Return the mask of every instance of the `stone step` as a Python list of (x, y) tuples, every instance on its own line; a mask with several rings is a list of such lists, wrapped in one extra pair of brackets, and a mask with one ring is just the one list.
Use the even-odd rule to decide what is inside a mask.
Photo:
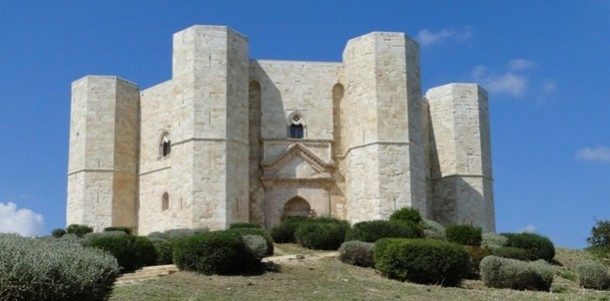
[(131, 273), (127, 273), (122, 275), (114, 282), (118, 285), (120, 284), (135, 283), (139, 281), (142, 281), (154, 279), (165, 276), (170, 275), (178, 271), (178, 269), (174, 264), (168, 265), (150, 266), (137, 270)]

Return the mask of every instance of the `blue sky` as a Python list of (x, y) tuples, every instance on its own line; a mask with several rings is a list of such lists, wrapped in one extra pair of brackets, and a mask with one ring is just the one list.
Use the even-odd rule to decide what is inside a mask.
[(194, 24), (212, 24), (227, 25), (249, 36), (251, 58), (298, 60), (339, 61), (347, 39), (373, 31), (403, 31), (420, 42), (423, 90), (450, 82), (479, 82), (489, 91), (497, 228), (499, 232), (533, 230), (551, 237), (558, 245), (576, 248), (584, 247), (586, 238), (596, 219), (610, 219), (610, 34), (610, 1), (285, 1), (0, 1), (0, 211), (0, 231), (20, 231), (26, 234), (45, 234), (65, 224), (66, 177), (68, 147), (70, 82), (88, 74), (116, 75), (137, 83), (144, 88), (169, 79), (171, 71), (171, 34)]

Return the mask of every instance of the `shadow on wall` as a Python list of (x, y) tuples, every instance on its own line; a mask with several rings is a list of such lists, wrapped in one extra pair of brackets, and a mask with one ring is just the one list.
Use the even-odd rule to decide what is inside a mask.
[[(270, 118), (269, 114), (273, 114), (273, 112), (281, 112), (283, 117), (285, 110), (280, 92), (258, 62), (254, 61), (250, 61), (250, 72), (249, 119), (250, 167), (249, 187), (250, 205), (250, 222), (264, 225), (268, 224), (267, 218), (265, 212), (267, 205), (265, 199), (265, 194), (261, 177), (263, 173), (261, 164), (264, 160), (264, 151), (263, 134), (264, 125)], [(274, 108), (270, 112), (268, 108)]]
[(428, 200), (428, 218), (436, 221), (446, 226), (460, 224), (465, 224), (477, 226), (481, 226), (485, 231), (494, 231), (493, 221), (487, 220), (489, 215), (494, 213), (489, 207), (494, 205), (488, 203), (483, 193), (488, 194), (492, 192), (485, 189), (491, 189), (491, 181), (479, 175), (442, 175), (434, 131), (429, 117), (426, 125), (429, 135), (429, 156), (428, 160), (429, 168), (429, 177), (427, 181), (431, 188)]

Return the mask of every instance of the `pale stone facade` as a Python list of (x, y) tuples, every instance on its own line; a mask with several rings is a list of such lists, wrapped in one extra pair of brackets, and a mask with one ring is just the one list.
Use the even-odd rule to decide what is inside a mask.
[(340, 63), (253, 60), (248, 58), (248, 38), (224, 26), (193, 26), (175, 34), (173, 40), (173, 74), (171, 80), (143, 90), (128, 82), (111, 76), (89, 76), (73, 82), (68, 180), (67, 223), (89, 224), (98, 230), (110, 226), (128, 226), (142, 234), (168, 229), (203, 227), (222, 229), (234, 222), (248, 221), (271, 227), (289, 215), (331, 215), (354, 222), (387, 218), (396, 208), (414, 206), (425, 216), (446, 224), (471, 224), (495, 231), (487, 93), (475, 84), (449, 84), (421, 93), (418, 44), (401, 33), (375, 32), (349, 40)]

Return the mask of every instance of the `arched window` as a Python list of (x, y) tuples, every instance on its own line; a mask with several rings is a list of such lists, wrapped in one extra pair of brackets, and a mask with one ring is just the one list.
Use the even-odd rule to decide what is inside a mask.
[(161, 157), (165, 157), (168, 156), (171, 152), (171, 141), (169, 137), (169, 135), (167, 132), (162, 135), (162, 136), (159, 147)]
[(304, 136), (304, 123), (302, 118), (299, 113), (294, 113), (290, 116), (289, 123), (289, 138), (302, 139)]
[(165, 192), (162, 197), (162, 202), (161, 207), (162, 211), (168, 210), (169, 208), (169, 196), (167, 192)]

